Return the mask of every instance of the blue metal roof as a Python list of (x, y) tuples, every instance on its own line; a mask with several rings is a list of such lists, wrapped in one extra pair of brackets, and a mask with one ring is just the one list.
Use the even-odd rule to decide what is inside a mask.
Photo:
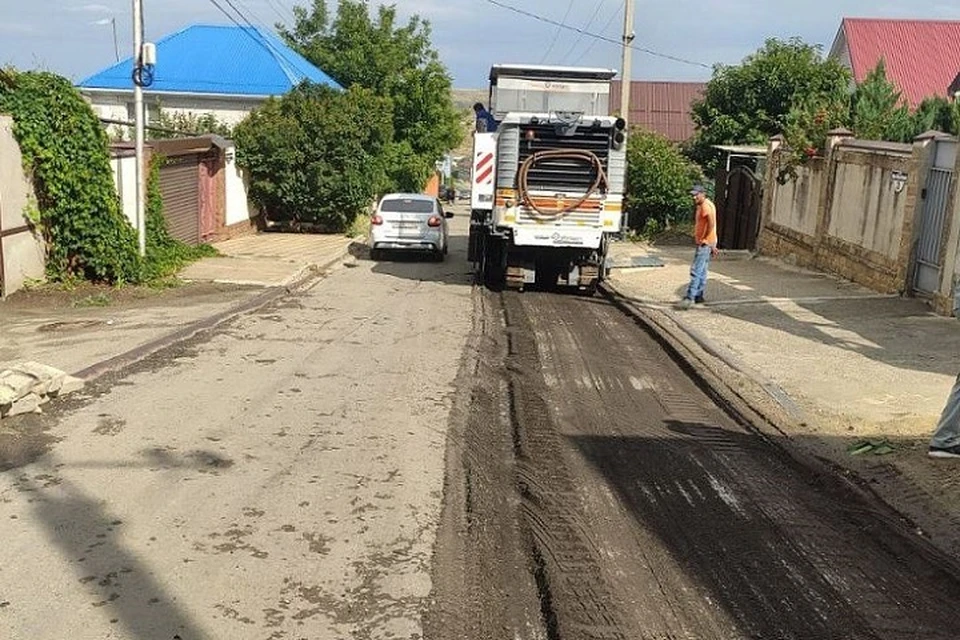
[[(285, 94), (304, 80), (339, 88), (339, 84), (288, 46), (274, 34), (261, 29), (223, 25), (192, 25), (156, 42), (157, 56), (154, 84), (146, 91), (194, 94), (211, 94), (245, 96), (273, 96)], [(132, 56), (84, 80), (77, 86), (90, 89), (132, 90)]]

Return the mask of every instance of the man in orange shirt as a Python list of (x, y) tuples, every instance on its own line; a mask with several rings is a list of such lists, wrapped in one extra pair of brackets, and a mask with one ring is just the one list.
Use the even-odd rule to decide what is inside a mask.
[(698, 185), (691, 190), (696, 206), (694, 239), (696, 244), (696, 251), (690, 273), (691, 279), (685, 296), (679, 305), (684, 309), (688, 309), (694, 304), (703, 303), (710, 261), (712, 257), (718, 254), (717, 243), (717, 225), (716, 208), (713, 202), (707, 197), (703, 187)]

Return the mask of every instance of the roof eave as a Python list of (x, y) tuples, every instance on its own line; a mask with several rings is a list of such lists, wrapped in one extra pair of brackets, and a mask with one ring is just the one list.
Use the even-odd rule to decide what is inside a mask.
[[(280, 97), (285, 94), (242, 94), (220, 93), (207, 93), (176, 91), (157, 91), (146, 89), (143, 95), (191, 97), (234, 100), (265, 100), (274, 97)], [(78, 90), (82, 93), (105, 93), (124, 94), (133, 93), (133, 89), (97, 87), (91, 87), (77, 86)]]

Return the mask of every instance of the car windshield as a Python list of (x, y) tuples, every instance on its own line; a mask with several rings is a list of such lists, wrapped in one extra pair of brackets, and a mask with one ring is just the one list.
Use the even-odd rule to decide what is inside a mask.
[(389, 199), (382, 202), (380, 209), (383, 212), (418, 213), (433, 213), (434, 209), (433, 201), (420, 199)]

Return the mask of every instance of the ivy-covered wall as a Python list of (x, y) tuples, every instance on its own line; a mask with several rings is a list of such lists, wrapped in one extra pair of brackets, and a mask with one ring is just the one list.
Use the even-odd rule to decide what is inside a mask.
[(0, 112), (13, 116), (13, 131), (23, 156), (23, 167), (36, 192), (35, 226), (47, 245), (46, 275), (50, 280), (59, 281), (80, 279), (115, 284), (148, 282), (172, 276), (184, 265), (203, 256), (216, 253), (209, 247), (188, 247), (174, 240), (167, 234), (156, 177), (159, 163), (154, 162), (148, 187), (146, 259), (139, 257), (136, 231), (123, 212), (111, 170), (108, 137), (101, 123), (89, 105), (67, 79), (47, 72), (17, 72), (0, 70)]

